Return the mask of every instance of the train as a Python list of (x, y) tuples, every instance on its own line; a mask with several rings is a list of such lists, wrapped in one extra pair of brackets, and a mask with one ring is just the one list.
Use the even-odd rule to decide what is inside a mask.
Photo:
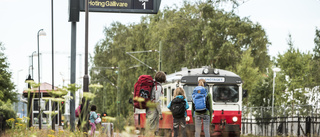
[[(192, 104), (192, 97), (193, 89), (198, 85), (198, 80), (203, 79), (207, 82), (205, 86), (206, 90), (211, 93), (212, 97), (213, 109), (212, 120), (210, 126), (210, 137), (227, 136), (240, 136), (241, 132), (241, 124), (242, 104), (243, 98), (246, 98), (247, 91), (243, 89), (243, 82), (239, 76), (233, 72), (221, 69), (205, 67), (191, 69), (183, 68), (177, 72), (167, 75), (166, 83), (162, 83), (163, 93), (162, 97), (164, 99), (161, 103), (161, 109), (163, 117), (159, 122), (159, 127), (160, 133), (165, 136), (173, 136), (173, 118), (171, 113), (167, 106), (174, 97), (174, 90), (178, 87), (182, 87), (185, 91), (186, 97), (190, 108), (187, 110), (186, 125), (187, 136), (194, 136), (195, 129), (192, 114), (191, 108)], [(146, 113), (145, 109), (135, 109), (134, 116), (135, 126), (137, 130), (144, 130), (146, 125)], [(200, 135), (204, 135), (203, 130)]]

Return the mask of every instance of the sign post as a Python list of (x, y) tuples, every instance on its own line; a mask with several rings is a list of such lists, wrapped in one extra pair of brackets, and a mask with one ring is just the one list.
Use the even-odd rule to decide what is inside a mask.
[[(157, 14), (160, 6), (161, 0), (79, 0), (80, 2), (80, 11), (85, 12), (85, 74), (83, 78), (83, 92), (89, 92), (89, 88), (88, 87), (89, 83), (88, 68), (88, 24), (89, 16), (88, 12), (103, 12), (124, 13), (130, 13), (151, 14)], [(74, 18), (78, 19), (79, 14), (71, 14), (72, 17), (75, 16)], [(74, 124), (71, 124), (71, 129), (74, 129)], [(71, 115), (72, 119), (73, 119), (75, 115)], [(118, 105), (119, 107), (120, 100), (118, 100)], [(74, 62), (76, 60), (74, 59), (70, 61)], [(88, 104), (86, 107), (87, 111), (88, 109)], [(69, 7), (71, 8), (72, 3)]]

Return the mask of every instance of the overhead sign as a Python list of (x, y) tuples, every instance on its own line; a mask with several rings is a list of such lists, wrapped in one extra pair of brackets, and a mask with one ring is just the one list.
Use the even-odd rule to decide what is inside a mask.
[[(88, 4), (89, 12), (105, 12), (124, 13), (136, 13), (153, 14), (157, 14), (158, 11), (160, 6), (161, 0), (88, 0)], [(80, 11), (85, 11), (85, 0), (80, 0)]]

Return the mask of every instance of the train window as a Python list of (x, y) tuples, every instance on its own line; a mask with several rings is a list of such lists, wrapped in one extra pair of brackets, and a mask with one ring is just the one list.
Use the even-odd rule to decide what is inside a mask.
[[(195, 87), (197, 87), (197, 85), (184, 85), (183, 87), (185, 91), (186, 97), (188, 102), (191, 102), (192, 100), (192, 94)], [(205, 87), (207, 90), (208, 92), (209, 90), (209, 86), (205, 86)]]
[(166, 98), (167, 94), (167, 88), (164, 88), (164, 95)]
[(214, 85), (213, 88), (213, 101), (216, 102), (238, 102), (239, 100), (239, 87), (236, 85)]
[(172, 89), (172, 96), (174, 96), (174, 90), (176, 89)]
[[(168, 100), (167, 95), (167, 88), (164, 88), (164, 98), (167, 98)], [(162, 101), (164, 102), (164, 106), (167, 106), (167, 101)]]

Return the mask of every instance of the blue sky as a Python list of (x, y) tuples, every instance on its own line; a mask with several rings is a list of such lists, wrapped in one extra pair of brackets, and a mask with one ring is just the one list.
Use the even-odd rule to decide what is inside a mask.
[[(10, 71), (12, 71), (14, 83), (18, 86), (20, 93), (26, 86), (24, 81), (29, 73), (30, 59), (32, 52), (37, 51), (37, 31), (43, 28), (48, 36), (40, 36), (39, 41), (40, 53), (42, 53), (41, 62), (41, 82), (51, 83), (51, 54), (51, 0), (33, 0), (29, 1), (23, 0), (0, 0), (0, 40), (6, 47), (5, 53), (10, 64)], [(294, 47), (299, 49), (304, 52), (312, 51), (314, 47), (313, 41), (316, 27), (320, 28), (320, 0), (247, 0), (234, 12), (242, 18), (247, 17), (255, 23), (260, 23), (265, 30), (269, 39), (272, 43), (269, 48), (269, 55), (273, 56), (284, 53), (288, 47), (287, 42), (288, 34), (291, 33), (294, 41)], [(70, 71), (69, 73), (70, 63), (69, 58), (71, 47), (71, 24), (68, 20), (68, 0), (54, 0), (54, 39), (55, 61), (55, 86), (62, 86), (65, 78), (65, 85), (69, 83)], [(103, 29), (114, 21), (118, 21), (124, 24), (139, 22), (142, 14), (106, 13), (89, 13), (89, 52), (92, 53), (95, 44), (104, 38)], [(80, 14), (80, 20), (77, 24), (77, 55), (77, 83), (81, 84), (84, 70), (84, 47), (85, 17), (83, 11)], [(174, 4), (181, 5), (182, 0), (162, 0), (160, 8), (167, 6), (171, 6)], [(37, 75), (37, 55), (34, 58), (34, 78), (37, 83)]]

